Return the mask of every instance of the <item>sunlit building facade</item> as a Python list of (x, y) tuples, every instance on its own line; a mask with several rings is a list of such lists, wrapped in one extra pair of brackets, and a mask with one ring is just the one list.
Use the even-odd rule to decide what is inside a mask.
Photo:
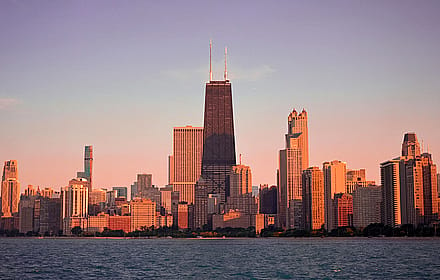
[(302, 172), (307, 169), (309, 164), (308, 155), (308, 126), (307, 122), (308, 116), (305, 110), (298, 114), (295, 109), (288, 115), (288, 133), (285, 135), (286, 139), (286, 149), (279, 151), (279, 170), (278, 174), (279, 194), (278, 212), (279, 214), (279, 226), (285, 228), (300, 228), (302, 223)]

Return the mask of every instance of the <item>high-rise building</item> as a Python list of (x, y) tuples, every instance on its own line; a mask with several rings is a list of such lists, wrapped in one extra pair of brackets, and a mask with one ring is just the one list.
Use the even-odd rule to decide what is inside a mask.
[(333, 202), (334, 212), (333, 210), (334, 215), (334, 219), (336, 227), (334, 228), (340, 227), (353, 226), (353, 200), (352, 195), (344, 193), (337, 193), (334, 197)]
[(424, 210), (424, 223), (429, 224), (439, 219), (438, 193), (437, 172), (436, 166), (432, 160), (432, 155), (428, 153), (423, 153), (421, 156), (422, 165), (423, 183)]
[(333, 200), (336, 193), (346, 193), (346, 163), (341, 161), (335, 160), (331, 162), (324, 162), (323, 165), (324, 182), (325, 200), (325, 226), (328, 231), (330, 231), (338, 226), (336, 220), (333, 220), (337, 213), (333, 213), (334, 209), (332, 200)]
[(368, 186), (359, 186), (354, 190), (352, 195), (353, 199), (353, 226), (357, 228), (363, 228), (373, 223), (380, 223), (381, 221), (382, 190), (382, 186), (375, 186), (372, 185)]
[(324, 211), (324, 179), (323, 172), (317, 167), (310, 167), (303, 171), (302, 178), (302, 185), (303, 189), (302, 193), (303, 197), (302, 201), (303, 209), (303, 228), (307, 230), (316, 230), (321, 229), (325, 222)]
[(69, 186), (62, 188), (62, 209), (61, 216), (63, 224), (63, 230), (64, 234), (71, 235), (71, 229), (76, 226), (79, 226), (84, 229), (87, 227), (88, 205), (88, 198), (89, 184), (87, 180), (83, 178), (77, 178), (69, 181)]
[(163, 214), (165, 215), (173, 213), (172, 212), (172, 208), (173, 204), (178, 204), (179, 200), (179, 192), (174, 192), (172, 186), (167, 186), (165, 187), (160, 189), (160, 198), (161, 206), (163, 210)]
[(420, 145), (418, 141), (417, 137), (415, 133), (411, 132), (412, 133), (407, 133), (404, 135), (404, 139), (402, 145), (402, 156), (405, 157), (416, 157), (421, 155)]
[(400, 177), (399, 162), (399, 158), (387, 161), (380, 164), (381, 175), (382, 195), (383, 206), (382, 209), (382, 223), (386, 225), (394, 227), (402, 224), (401, 217), (401, 198)]
[(354, 190), (357, 186), (366, 187), (369, 185), (375, 185), (375, 181), (367, 181), (366, 178), (366, 173), (365, 169), (359, 169), (355, 170), (347, 170), (346, 177), (346, 192), (350, 194), (352, 194)]
[(77, 172), (77, 177), (86, 179), (89, 183), (89, 194), (92, 190), (92, 186), (93, 168), (93, 146), (85, 146), (84, 161), (84, 171), (80, 172)]
[(229, 186), (231, 169), (236, 163), (235, 143), (231, 84), (227, 78), (225, 66), (225, 79), (222, 81), (213, 81), (211, 70), (210, 81), (206, 83), (205, 98), (204, 127), (202, 164), (201, 176), (196, 185), (195, 190), (195, 228), (208, 224), (208, 204), (207, 202), (209, 194), (216, 194), (220, 196), (220, 203), (224, 204), (230, 192)]
[(251, 170), (249, 166), (239, 164), (241, 165), (232, 166), (232, 171), (230, 176), (230, 196), (234, 196), (236, 197), (241, 195), (251, 193), (252, 195), (252, 175)]
[(279, 225), (284, 228), (297, 228), (301, 227), (302, 219), (302, 172), (307, 169), (309, 164), (308, 157), (308, 136), (307, 113), (304, 109), (299, 115), (295, 109), (288, 115), (288, 132), (286, 135), (286, 149), (279, 151), (279, 170), (278, 174), (279, 194), (279, 201), (278, 205), (279, 211)]
[(194, 204), (194, 191), (195, 185), (201, 174), (201, 169), (203, 149), (203, 127), (198, 127), (187, 126), (185, 127), (175, 127), (173, 131), (173, 154), (170, 158), (170, 162), (173, 166), (170, 165), (170, 172), (174, 172), (170, 178), (173, 182), (173, 190), (180, 193), (180, 201), (190, 204)]
[(33, 232), (34, 230), (34, 210), (35, 206), (36, 196), (30, 196), (22, 195), (19, 204), (19, 231), (20, 233), (24, 233)]
[(18, 179), (18, 166), (16, 160), (11, 160), (9, 161), (5, 161), (3, 170), (1, 190), (2, 198), (1, 196), (2, 204), (1, 202), (2, 217), (11, 217), (18, 214), (19, 209), (20, 187), (20, 183)]
[(61, 206), (61, 202), (60, 198), (52, 198), (42, 197), (40, 204), (40, 228), (39, 230), (40, 234), (49, 235), (58, 235), (61, 228), (60, 227), (61, 222), (60, 221)]
[(173, 155), (169, 155), (168, 158), (168, 185), (172, 185), (174, 181), (174, 157)]
[(117, 197), (123, 197), (128, 198), (127, 195), (127, 187), (113, 187), (112, 189), (117, 192)]
[(438, 173), (437, 176), (437, 182), (438, 194), (439, 202), (440, 200), (440, 173)]
[(277, 186), (271, 186), (269, 189), (268, 185), (261, 185), (260, 188), (259, 199), (260, 197), (260, 213), (263, 214), (277, 214), (277, 206), (278, 194), (278, 190)]
[(145, 194), (149, 188), (152, 188), (152, 174), (137, 174), (137, 188), (138, 196), (143, 198)]
[(156, 227), (156, 203), (148, 199), (135, 199), (130, 201), (131, 217), (131, 231), (140, 230), (144, 228)]

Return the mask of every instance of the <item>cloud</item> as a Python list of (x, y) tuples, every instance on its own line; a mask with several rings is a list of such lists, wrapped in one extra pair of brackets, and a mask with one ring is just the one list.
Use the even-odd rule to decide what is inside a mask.
[(12, 98), (0, 98), (0, 110), (8, 109), (18, 104), (20, 102), (16, 99)]

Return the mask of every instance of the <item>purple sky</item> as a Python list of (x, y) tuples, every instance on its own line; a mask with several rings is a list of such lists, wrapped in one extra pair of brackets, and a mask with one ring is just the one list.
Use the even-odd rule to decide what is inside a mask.
[(233, 87), (234, 109), (237, 154), (243, 154), (243, 162), (251, 166), (255, 185), (276, 183), (278, 151), (284, 147), (284, 135), (287, 129), (287, 117), (291, 110), (306, 108), (309, 113), (310, 164), (322, 167), (322, 162), (336, 159), (346, 161), (349, 168), (366, 168), (369, 179), (379, 181), (379, 163), (399, 155), (404, 132), (414, 131), (433, 155), (435, 163), (440, 156), (440, 133), (438, 129), (440, 97), (440, 1), (169, 1), (162, 3), (146, 1), (14, 1), (2, 0), (0, 4), (0, 123), (0, 160), (18, 159), (22, 189), (29, 184), (58, 188), (67, 184), (82, 167), (84, 145), (93, 144), (95, 152), (95, 187), (127, 186), (135, 180), (137, 173), (153, 173), (153, 184), (162, 185), (167, 184), (167, 157), (172, 149), (172, 127), (188, 125), (203, 126), (204, 83), (208, 80), (209, 39), (213, 39), (214, 78), (222, 79), (223, 49), (227, 45), (229, 54), (228, 71)]

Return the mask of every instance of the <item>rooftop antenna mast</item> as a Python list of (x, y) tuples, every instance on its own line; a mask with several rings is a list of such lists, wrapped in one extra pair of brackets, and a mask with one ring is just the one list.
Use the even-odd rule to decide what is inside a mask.
[(227, 47), (225, 47), (225, 65), (224, 76), (224, 80), (227, 81)]
[(212, 70), (212, 40), (210, 40), (210, 70), (209, 72), (210, 76), (210, 80), (208, 81), (212, 81), (213, 77)]

